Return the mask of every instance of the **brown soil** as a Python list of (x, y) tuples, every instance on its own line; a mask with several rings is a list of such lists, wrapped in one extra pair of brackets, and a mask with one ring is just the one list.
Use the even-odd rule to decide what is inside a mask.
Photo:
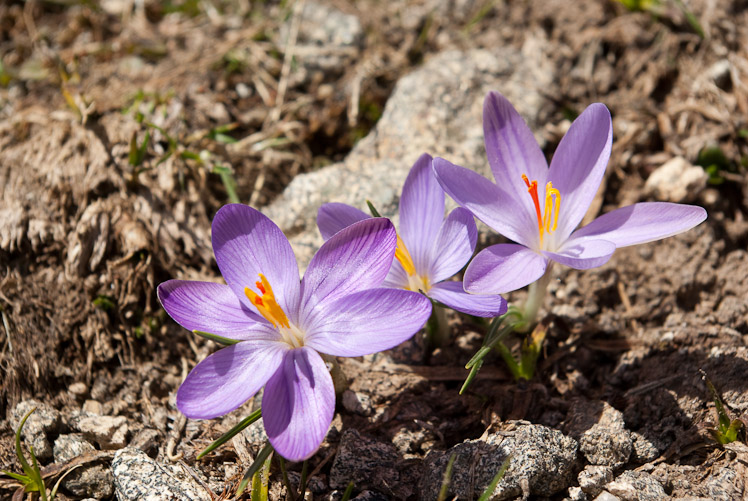
[[(341, 159), (374, 124), (396, 80), (429, 55), (448, 48), (519, 46), (531, 35), (548, 38), (559, 79), (547, 90), (545, 135), (551, 152), (569, 120), (593, 100), (606, 103), (614, 115), (615, 139), (601, 211), (645, 199), (644, 182), (653, 169), (677, 154), (695, 164), (703, 147), (716, 146), (726, 157), (717, 175), (724, 182), (710, 186), (691, 201), (707, 208), (709, 221), (680, 237), (619, 251), (606, 266), (587, 272), (562, 271), (546, 305), (552, 325), (536, 378), (528, 384), (515, 384), (495, 357), (465, 397), (456, 394), (466, 373), (462, 367), (479, 345), (484, 327), (468, 318), (453, 317), (455, 343), (426, 357), (400, 352), (376, 371), (359, 372), (355, 360), (343, 365), (356, 390), (369, 394), (380, 418), (356, 416), (340, 407), (344, 426), (396, 444), (403, 430), (428, 429), (425, 439), (405, 452), (413, 459), (476, 436), (498, 421), (520, 418), (562, 429), (573, 399), (603, 400), (623, 412), (628, 428), (663, 446), (661, 455), (644, 466), (675, 496), (698, 495), (711, 474), (726, 465), (745, 475), (746, 454), (722, 449), (709, 436), (717, 415), (698, 370), (703, 369), (722, 393), (733, 417), (748, 419), (748, 222), (748, 4), (742, 0), (686, 1), (707, 35), (700, 39), (673, 1), (658, 15), (630, 12), (614, 1), (457, 2), (462, 14), (443, 18), (430, 15), (430, 2), (331, 2), (343, 11), (360, 16), (367, 36), (362, 56), (344, 70), (292, 85), (283, 71), (285, 47), (277, 34), (294, 6), (262, 4), (241, 9), (236, 2), (212, 2), (219, 7), (208, 12), (197, 2), (173, 2), (184, 7), (170, 14), (156, 1), (120, 15), (82, 2), (7, 2), (0, 5), (0, 264), (0, 416), (8, 416), (19, 401), (34, 398), (68, 414), (90, 399), (101, 402), (105, 414), (127, 416), (131, 435), (144, 428), (155, 429), (160, 460), (182, 453), (184, 462), (231, 488), (241, 476), (225, 480), (222, 463), (241, 462), (242, 453), (227, 445), (221, 453), (199, 462), (194, 455), (226, 429), (219, 421), (180, 424), (172, 396), (188, 370), (216, 346), (186, 332), (165, 316), (155, 297), (155, 286), (172, 277), (215, 280), (219, 276), (210, 245), (210, 218), (229, 197), (215, 166), (231, 166), (239, 199), (258, 207), (268, 203), (298, 174)], [(0, 421), (0, 469), (17, 471), (10, 420)], [(310, 460), (324, 479), (338, 435), (332, 434), (324, 450)], [(131, 140), (141, 145), (148, 129), (152, 136), (140, 167), (128, 163)], [(349, 114), (354, 79), (360, 96), (357, 117)], [(216, 139), (215, 128), (227, 125), (235, 145)], [(202, 150), (211, 152), (208, 161), (192, 158)], [(84, 383), (84, 392), (70, 392), (73, 383)]]

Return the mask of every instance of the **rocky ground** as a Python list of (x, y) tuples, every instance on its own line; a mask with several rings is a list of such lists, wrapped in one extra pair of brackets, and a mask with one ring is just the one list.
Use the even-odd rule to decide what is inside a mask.
[[(0, 4), (0, 367), (0, 469), (20, 472), (12, 436), (26, 410), (37, 407), (23, 431), (51, 482), (76, 465), (63, 481), (58, 499), (233, 499), (237, 485), (264, 441), (257, 423), (202, 460), (195, 455), (252, 410), (253, 401), (221, 420), (189, 421), (175, 409), (174, 393), (189, 370), (217, 346), (185, 331), (167, 317), (155, 298), (155, 285), (169, 278), (221, 280), (210, 247), (210, 220), (220, 206), (235, 198), (264, 210), (289, 236), (303, 266), (321, 242), (313, 221), (319, 204), (331, 200), (362, 206), (367, 198), (388, 215), (396, 214), (398, 195), (408, 169), (423, 151), (487, 173), (481, 123), (481, 101), (489, 89), (504, 93), (526, 118), (549, 157), (573, 118), (591, 102), (605, 102), (613, 115), (614, 143), (609, 169), (589, 217), (640, 200), (693, 202), (706, 208), (710, 218), (693, 231), (659, 242), (621, 250), (602, 268), (581, 272), (558, 267), (544, 309), (550, 329), (534, 380), (517, 384), (493, 354), (468, 393), (457, 395), (467, 372), (463, 366), (480, 345), (486, 326), (471, 317), (451, 315), (451, 344), (428, 352), (420, 336), (390, 352), (341, 363), (349, 382), (325, 443), (309, 463), (305, 499), (340, 499), (352, 480), (354, 499), (437, 499), (449, 456), (455, 456), (448, 498), (477, 499), (507, 456), (511, 462), (492, 499), (746, 499), (746, 437), (723, 448), (711, 437), (718, 413), (699, 370), (703, 370), (720, 392), (732, 418), (748, 419), (748, 177), (748, 3), (742, 0), (684, 1), (703, 32), (703, 38), (676, 1), (663, 0), (656, 13), (630, 11), (614, 0), (528, 1), (451, 0), (251, 3), (227, 1), (139, 2), (48, 2), (40, 0)], [(288, 484), (275, 461), (271, 465), (270, 498), (291, 499), (299, 486), (302, 464), (288, 464)], [(23, 499), (11, 478), (0, 479), (0, 497)], [(481, 246), (501, 239), (484, 230)], [(521, 302), (521, 290), (507, 299)]]

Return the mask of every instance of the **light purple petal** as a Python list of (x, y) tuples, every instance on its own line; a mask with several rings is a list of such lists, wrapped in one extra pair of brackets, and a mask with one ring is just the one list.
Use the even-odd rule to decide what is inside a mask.
[(310, 457), (316, 452), (326, 435), (333, 417), (335, 406), (335, 393), (332, 379), (324, 362), (317, 352), (307, 347), (287, 351), (280, 367), (267, 383), (263, 397), (263, 421), (266, 433), (272, 446), (281, 456), (291, 461), (301, 461)]
[[(487, 179), (472, 171), (463, 167), (457, 166), (441, 158), (436, 158), (432, 164), (438, 181), (447, 194), (451, 197), (460, 205), (471, 212), (478, 218), (500, 234), (523, 245), (537, 246), (539, 238), (536, 218), (529, 219), (523, 206), (519, 205), (514, 198), (509, 197), (496, 186)], [(524, 193), (530, 198), (525, 187)]]
[(186, 329), (203, 331), (238, 340), (257, 339), (274, 340), (279, 338), (277, 331), (268, 324), (264, 319), (247, 308), (227, 285), (205, 282), (177, 280), (170, 280), (159, 285), (157, 293), (159, 300), (166, 311), (174, 320)]
[(571, 238), (590, 237), (612, 241), (618, 248), (662, 239), (689, 230), (704, 221), (708, 215), (702, 207), (664, 202), (644, 202), (617, 209), (599, 217), (586, 226), (573, 233)]
[(404, 184), (399, 208), (400, 222), (400, 234), (412, 258), (418, 275), (427, 273), (430, 266), (431, 249), (444, 218), (444, 193), (435, 178), (431, 167), (432, 157), (427, 154), (422, 154), (411, 169)]
[(527, 124), (508, 100), (497, 92), (489, 92), (484, 100), (483, 116), (484, 138), (488, 160), (499, 189), (512, 199), (515, 206), (523, 208), (524, 215), (532, 221), (536, 221), (535, 210), (532, 199), (522, 178), (525, 173), (530, 181), (537, 180), (541, 193), (545, 185), (548, 172), (548, 164), (539, 146)]
[[(612, 124), (609, 110), (602, 104), (596, 103), (589, 106), (573, 123), (561, 141), (552, 159), (548, 179), (561, 194), (557, 233), (561, 240), (565, 240), (582, 220), (592, 201), (601, 182), (610, 156), (612, 143)], [(540, 191), (541, 197), (545, 196), (545, 185)]]
[(391, 267), (387, 275), (381, 285), (381, 287), (401, 289), (405, 289), (408, 288), (409, 282), (408, 276), (401, 264), (397, 259), (394, 259)]
[(457, 208), (450, 213), (441, 226), (435, 242), (431, 250), (429, 278), (432, 283), (440, 282), (451, 277), (461, 269), (468, 262), (474, 251), (477, 240), (477, 230), (473, 215), (467, 209)]
[(338, 232), (325, 242), (310, 262), (302, 282), (302, 297), (301, 310), (307, 312), (321, 301), (330, 300), (361, 290), (380, 286), (392, 264), (396, 243), (396, 232), (391, 222), (385, 218), (370, 218), (358, 222)]
[(264, 274), (272, 288), (279, 305), (292, 320), (298, 304), (299, 290), (299, 271), (292, 249), (286, 237), (275, 223), (254, 208), (240, 204), (228, 204), (219, 209), (214, 218), (212, 226), (212, 242), (217, 263), (225, 280), (242, 302), (256, 312), (256, 307), (250, 303), (244, 292), (245, 286), (257, 292), (255, 284), (259, 279), (259, 273)]
[(426, 322), (431, 312), (431, 303), (426, 297), (418, 293), (404, 290), (379, 288), (358, 292), (318, 307), (308, 328), (306, 341), (307, 345), (320, 352), (331, 355), (351, 357), (365, 355), (392, 348), (414, 335)]
[(601, 240), (583, 237), (568, 240), (557, 252), (544, 251), (543, 254), (549, 258), (564, 265), (577, 269), (590, 269), (603, 265), (610, 259), (616, 248), (615, 243), (605, 240)]
[(492, 317), (504, 314), (507, 310), (507, 302), (499, 295), (468, 294), (463, 290), (463, 282), (448, 281), (435, 284), (429, 291), (429, 296), (434, 299), (455, 310), (472, 315), (483, 317)]
[(339, 231), (349, 226), (354, 223), (372, 217), (364, 212), (349, 205), (341, 203), (326, 203), (321, 206), (318, 211), (317, 222), (318, 227), (323, 239), (327, 240)]
[(284, 352), (288, 351), (288, 345), (284, 343), (252, 340), (239, 343), (225, 347), (210, 355), (198, 364), (189, 374), (178, 390), (176, 399), (179, 410), (188, 417), (194, 419), (211, 419), (225, 414), (237, 408), (256, 393), (270, 378), (282, 363)]
[(543, 256), (525, 247), (514, 244), (497, 244), (484, 249), (476, 255), (467, 268), (464, 277), (464, 285), (467, 292), (477, 294), (501, 294), (521, 288), (539, 279), (545, 271), (547, 262)]

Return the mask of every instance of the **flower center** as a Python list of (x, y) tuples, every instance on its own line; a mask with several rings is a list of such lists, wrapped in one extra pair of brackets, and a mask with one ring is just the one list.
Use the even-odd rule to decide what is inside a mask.
[(522, 178), (528, 188), (528, 192), (532, 198), (536, 212), (541, 247), (542, 246), (544, 233), (550, 233), (556, 230), (561, 200), (561, 196), (559, 191), (553, 187), (550, 181), (546, 184), (544, 210), (541, 210), (538, 192), (538, 184), (536, 180), (530, 181), (526, 175), (522, 173)]
[(288, 318), (283, 310), (277, 302), (271, 286), (264, 275), (261, 272), (259, 275), (260, 281), (255, 282), (255, 285), (262, 295), (261, 296), (246, 286), (244, 292), (247, 297), (257, 308), (260, 314), (274, 326), (280, 333), (283, 340), (294, 348), (300, 347), (304, 345), (304, 335), (299, 328), (289, 322)]
[(402, 239), (397, 235), (397, 246), (395, 252), (395, 257), (400, 263), (408, 276), (408, 285), (406, 289), (416, 292), (421, 291), (425, 293), (430, 289), (430, 285), (428, 277), (421, 276), (417, 274), (414, 263)]

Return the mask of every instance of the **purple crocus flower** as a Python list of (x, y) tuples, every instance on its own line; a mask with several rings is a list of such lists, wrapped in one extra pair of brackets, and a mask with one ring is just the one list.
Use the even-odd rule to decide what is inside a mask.
[[(464, 292), (462, 281), (445, 281), (463, 268), (473, 254), (477, 240), (477, 231), (473, 215), (465, 209), (457, 208), (444, 218), (445, 203), (443, 190), (439, 186), (432, 172), (432, 157), (424, 153), (412, 167), (405, 181), (399, 207), (400, 227), (395, 258), (383, 286), (421, 292), (453, 309), (477, 316), (490, 317), (503, 314), (507, 309), (506, 301), (499, 295), (471, 295)], [(350, 224), (370, 218), (366, 213), (348, 205), (339, 203), (328, 203), (321, 206), (318, 212), (317, 224), (324, 239), (328, 239)]]
[(505, 97), (491, 91), (484, 101), (484, 135), (488, 160), (496, 182), (492, 182), (474, 172), (440, 158), (434, 159), (434, 169), (439, 183), (454, 200), (496, 231), (517, 243), (493, 245), (481, 251), (465, 271), (465, 288), (468, 292), (486, 294), (506, 293), (538, 280), (552, 261), (578, 269), (589, 269), (606, 263), (617, 248), (657, 240), (686, 231), (705, 220), (707, 212), (701, 207), (670, 203), (639, 203), (604, 214), (582, 228), (575, 231), (592, 201), (601, 181), (611, 152), (612, 128), (610, 113), (602, 103), (592, 104), (575, 120), (559, 145), (549, 167), (542, 152), (525, 122)]
[(272, 221), (255, 209), (241, 204), (222, 206), (212, 223), (212, 241), (217, 264), (228, 285), (205, 282), (170, 280), (158, 286), (158, 297), (164, 308), (173, 319), (188, 330), (209, 332), (238, 342), (223, 348), (204, 359), (190, 372), (177, 392), (177, 407), (189, 418), (210, 419), (233, 411), (265, 385), (261, 412), (266, 433), (275, 450), (287, 459), (297, 461), (313, 456), (326, 434), (334, 414), (335, 392), (331, 376), (321, 354), (350, 357), (366, 355), (396, 346), (418, 331), (430, 314), (431, 306), (428, 299), (417, 293), (380, 288), (392, 261), (396, 245), (396, 233), (390, 221), (383, 218), (370, 219), (351, 226), (326, 242), (312, 259), (302, 281), (290, 244), (282, 232)]

